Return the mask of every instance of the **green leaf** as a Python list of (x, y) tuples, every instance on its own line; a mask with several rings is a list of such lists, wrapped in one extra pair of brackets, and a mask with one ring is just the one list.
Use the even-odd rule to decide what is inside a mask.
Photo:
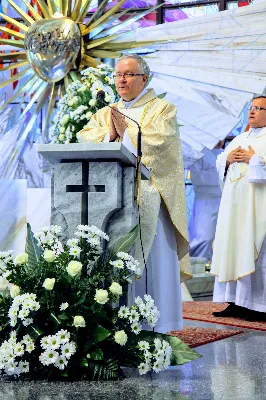
[(161, 99), (162, 99), (166, 96), (167, 92), (163, 92), (165, 93), (162, 93), (156, 96)]
[(178, 338), (173, 336), (166, 335), (168, 339), (166, 339), (172, 348), (171, 365), (182, 365), (202, 357), (199, 353), (192, 349)]
[(87, 354), (87, 358), (88, 358), (92, 360), (103, 360), (103, 353), (101, 349), (99, 347), (95, 346), (90, 353)]
[(106, 329), (101, 326), (99, 326), (94, 330), (92, 339), (94, 343), (97, 343), (102, 341), (106, 339), (111, 333)]
[(119, 239), (103, 253), (102, 254), (95, 265), (92, 269), (90, 275), (92, 276), (96, 274), (99, 269), (99, 272), (102, 268), (102, 266), (107, 264), (117, 256), (115, 255), (119, 252), (129, 252), (137, 237), (139, 228), (138, 229), (138, 225), (135, 225), (131, 231)]
[(81, 358), (80, 362), (80, 366), (85, 367), (87, 368), (88, 366), (88, 362), (86, 358), (84, 357), (82, 358)]
[(34, 269), (39, 260), (41, 253), (41, 248), (38, 246), (36, 238), (34, 236), (29, 223), (27, 223), (27, 238), (26, 242), (25, 251), (28, 255), (28, 266), (30, 269)]
[(103, 362), (99, 364), (99, 363), (92, 365), (91, 364), (92, 374), (92, 380), (113, 380), (118, 378), (119, 370), (119, 368), (118, 361), (114, 359), (110, 359), (108, 360)]
[(41, 335), (44, 333), (38, 326), (34, 325), (29, 325), (31, 326), (26, 327), (26, 331), (29, 336), (30, 336), (35, 340)]
[(51, 313), (50, 316), (51, 321), (57, 326), (61, 324), (62, 322), (60, 318), (53, 313)]
[(150, 344), (153, 343), (155, 338), (159, 338), (160, 340), (164, 340), (168, 342), (172, 349), (171, 365), (182, 365), (202, 357), (199, 353), (192, 349), (179, 339), (179, 338), (172, 336), (149, 331), (142, 330), (137, 336), (132, 334), (129, 335), (127, 345), (130, 346), (136, 346), (140, 340), (144, 340), (149, 342)]
[(64, 312), (62, 314), (58, 315), (58, 318), (63, 321), (68, 320), (69, 319), (68, 315)]

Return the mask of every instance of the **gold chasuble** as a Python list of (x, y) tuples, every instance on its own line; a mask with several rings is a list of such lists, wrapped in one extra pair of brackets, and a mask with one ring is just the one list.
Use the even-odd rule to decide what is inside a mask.
[[(143, 221), (142, 228), (145, 246), (145, 257), (147, 258), (156, 232), (156, 228), (160, 206), (160, 195), (166, 206), (175, 229), (178, 257), (180, 262), (181, 276), (181, 281), (191, 278), (190, 270), (188, 233), (187, 229), (186, 206), (184, 186), (184, 179), (182, 155), (176, 119), (176, 110), (174, 106), (166, 101), (157, 97), (153, 89), (149, 89), (130, 109), (142, 107), (143, 111), (139, 122), (141, 127), (142, 135), (142, 151), (143, 155), (142, 160), (147, 167), (151, 169), (151, 178), (149, 182), (142, 181), (141, 186), (141, 221)], [(79, 132), (78, 136), (79, 142), (102, 142), (107, 134), (110, 132), (110, 121), (111, 115), (109, 107), (104, 107), (95, 114), (83, 130)], [(126, 118), (128, 126), (127, 132), (134, 147), (137, 149), (137, 139), (138, 129), (135, 123)], [(121, 99), (115, 104), (122, 113), (125, 108)]]

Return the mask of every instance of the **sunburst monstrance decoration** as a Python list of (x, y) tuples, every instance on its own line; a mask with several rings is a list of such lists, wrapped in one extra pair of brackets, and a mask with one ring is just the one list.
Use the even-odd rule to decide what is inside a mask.
[(103, 0), (95, 11), (87, 18), (87, 14), (92, 0), (60, 0), (60, 6), (56, 5), (56, 0), (36, 0), (38, 11), (25, 0), (22, 0), (28, 9), (28, 14), (24, 11), (12, 0), (7, 1), (25, 23), (20, 22), (2, 13), (0, 15), (4, 20), (11, 24), (14, 29), (0, 26), (0, 31), (9, 38), (0, 38), (0, 43), (4, 45), (13, 46), (14, 50), (0, 54), (0, 60), (10, 64), (0, 70), (18, 70), (10, 79), (0, 83), (0, 89), (17, 81), (21, 80), (22, 84), (18, 86), (9, 99), (0, 107), (0, 111), (26, 93), (30, 100), (20, 117), (21, 120), (34, 104), (35, 106), (34, 112), (28, 123), (23, 135), (24, 140), (32, 128), (39, 112), (49, 102), (43, 131), (47, 131), (49, 121), (55, 105), (56, 99), (64, 95), (68, 85), (79, 78), (79, 71), (84, 68), (90, 66), (94, 67), (101, 63), (100, 59), (107, 58), (111, 59), (120, 57), (122, 51), (145, 46), (154, 43), (154, 41), (132, 42), (119, 43), (114, 40), (124, 34), (119, 32), (138, 19), (155, 10), (158, 6), (153, 7), (143, 12), (129, 17), (120, 23), (120, 19), (133, 10), (127, 9), (122, 10), (123, 3), (127, 0), (121, 0), (109, 10), (106, 9), (108, 0)]

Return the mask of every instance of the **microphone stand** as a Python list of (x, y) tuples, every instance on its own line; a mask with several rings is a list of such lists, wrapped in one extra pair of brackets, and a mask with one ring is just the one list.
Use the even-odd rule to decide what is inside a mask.
[(113, 110), (122, 115), (136, 124), (138, 128), (137, 143), (137, 159), (135, 180), (136, 186), (136, 191), (137, 203), (139, 207), (140, 205), (141, 183), (141, 172), (142, 152), (142, 134), (140, 124), (136, 121), (130, 117), (121, 112), (117, 109), (107, 105), (111, 110)]

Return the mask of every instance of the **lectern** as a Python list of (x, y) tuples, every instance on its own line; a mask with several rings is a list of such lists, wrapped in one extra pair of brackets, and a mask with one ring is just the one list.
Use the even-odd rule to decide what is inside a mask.
[[(136, 157), (121, 143), (112, 143), (58, 144), (39, 145), (38, 152), (54, 165), (52, 180), (52, 210), (51, 224), (61, 225), (63, 233), (62, 240), (73, 238), (78, 224), (95, 225), (109, 235), (111, 244), (130, 231), (137, 221), (137, 209), (135, 191), (135, 179)], [(142, 179), (149, 179), (150, 171), (142, 164)]]

